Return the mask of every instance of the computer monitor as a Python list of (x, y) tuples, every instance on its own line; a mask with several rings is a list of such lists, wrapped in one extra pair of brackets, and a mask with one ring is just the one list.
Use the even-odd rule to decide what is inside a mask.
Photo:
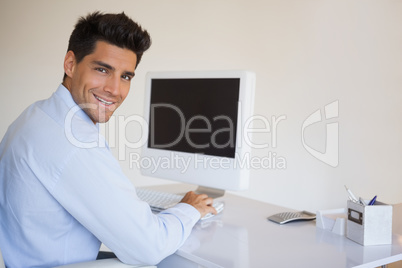
[(251, 118), (253, 110), (255, 85), (255, 74), (247, 71), (187, 71), (185, 72), (149, 72), (146, 77), (145, 112), (145, 117), (148, 124), (147, 134), (148, 138), (147, 143), (143, 146), (141, 155), (142, 161), (141, 171), (144, 175), (198, 185), (198, 192), (204, 192), (213, 197), (221, 196), (225, 190), (240, 191), (248, 189), (249, 183), (249, 167), (247, 162), (250, 158), (250, 134), (243, 130), (250, 127), (245, 123)]

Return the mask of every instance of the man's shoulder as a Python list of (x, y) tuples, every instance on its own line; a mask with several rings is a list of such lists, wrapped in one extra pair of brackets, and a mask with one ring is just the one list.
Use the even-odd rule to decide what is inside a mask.
[(97, 127), (80, 116), (81, 111), (78, 105), (70, 108), (64, 102), (61, 97), (54, 93), (50, 98), (38, 101), (32, 104), (24, 110), (22, 114), (13, 122), (7, 131), (9, 142), (17, 143), (26, 142), (29, 147), (33, 147), (42, 148), (41, 151), (48, 147), (54, 150), (70, 150), (76, 148), (93, 148), (100, 144), (103, 146), (105, 142)]

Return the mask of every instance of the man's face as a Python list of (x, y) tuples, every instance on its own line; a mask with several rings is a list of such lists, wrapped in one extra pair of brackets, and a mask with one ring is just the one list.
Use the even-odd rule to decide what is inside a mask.
[(102, 41), (98, 41), (95, 48), (94, 52), (84, 57), (81, 62), (77, 64), (74, 53), (70, 50), (66, 55), (64, 65), (65, 72), (67, 77), (63, 83), (71, 93), (74, 100), (84, 110), (94, 123), (103, 123), (108, 121), (114, 112), (127, 97), (130, 87), (131, 80), (134, 76), (137, 58), (135, 53), (130, 50), (121, 48)]

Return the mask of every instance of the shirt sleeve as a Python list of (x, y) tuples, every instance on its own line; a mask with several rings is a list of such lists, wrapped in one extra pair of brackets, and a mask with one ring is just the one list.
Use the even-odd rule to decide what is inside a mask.
[(130, 264), (156, 264), (169, 255), (173, 254), (184, 242), (190, 234), (193, 227), (200, 218), (200, 213), (190, 205), (181, 203), (156, 215), (152, 213), (148, 204), (138, 199), (135, 188), (122, 171), (117, 161), (107, 148), (93, 148), (91, 149), (77, 149), (66, 161), (61, 169), (60, 175), (54, 187), (50, 190), (52, 194), (58, 201), (70, 214), (109, 248), (113, 251), (122, 262)]

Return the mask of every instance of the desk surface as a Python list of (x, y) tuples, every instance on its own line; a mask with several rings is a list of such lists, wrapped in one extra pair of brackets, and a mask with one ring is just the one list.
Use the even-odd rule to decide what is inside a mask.
[[(185, 267), (191, 267), (190, 262), (196, 267), (202, 266), (210, 267), (330, 267), (338, 268), (343, 267), (376, 267), (397, 261), (402, 259), (402, 204), (394, 206), (393, 241), (392, 245), (370, 246), (362, 246), (346, 238), (315, 227), (315, 221), (297, 222), (281, 225), (268, 221), (267, 217), (273, 214), (290, 210), (285, 208), (241, 197), (231, 194), (226, 194), (222, 199), (227, 203), (222, 214), (208, 220), (200, 221), (194, 228), (193, 232), (183, 246), (172, 256), (164, 260), (158, 267), (180, 267), (179, 263), (187, 262)], [(173, 184), (163, 188), (165, 190), (175, 192), (187, 191), (189, 186)], [(152, 187), (158, 189), (163, 189), (159, 187)]]

